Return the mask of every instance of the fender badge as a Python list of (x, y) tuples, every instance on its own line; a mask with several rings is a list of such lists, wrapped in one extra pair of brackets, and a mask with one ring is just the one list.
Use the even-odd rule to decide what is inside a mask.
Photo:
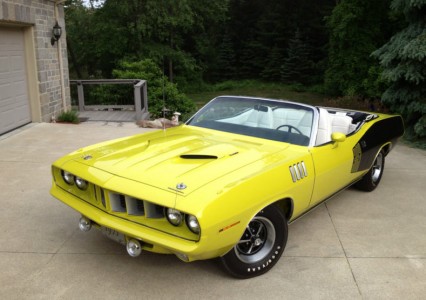
[(91, 155), (87, 155), (83, 157), (84, 160), (88, 160), (92, 159), (92, 156)]
[(176, 188), (179, 190), (183, 190), (187, 188), (187, 187), (184, 183), (180, 183), (176, 185)]

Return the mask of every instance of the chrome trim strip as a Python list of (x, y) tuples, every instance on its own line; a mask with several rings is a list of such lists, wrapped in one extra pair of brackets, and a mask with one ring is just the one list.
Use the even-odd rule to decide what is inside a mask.
[(296, 174), (298, 180), (302, 179), (301, 178), (299, 170), (297, 166), (295, 165), (293, 165), (293, 168)]
[(306, 167), (303, 161), (301, 163), (303, 170), (303, 171), (305, 175), (306, 178), (308, 175)]
[(305, 177), (305, 176), (301, 163), (298, 163), (297, 166), (302, 179)]
[(296, 182), (297, 180), (295, 172), (293, 168), (293, 166), (289, 166), (289, 168), (293, 182)]

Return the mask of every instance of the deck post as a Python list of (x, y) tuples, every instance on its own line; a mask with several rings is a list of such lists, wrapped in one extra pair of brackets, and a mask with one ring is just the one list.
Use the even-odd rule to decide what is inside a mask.
[(142, 118), (142, 112), (141, 93), (141, 86), (142, 88), (141, 82), (138, 82), (138, 83), (134, 85), (134, 98), (136, 117), (136, 121), (141, 120)]
[(84, 111), (84, 87), (81, 81), (77, 81), (78, 100), (79, 111)]
[(148, 111), (148, 104), (147, 87), (147, 82), (145, 79), (143, 82), (143, 111), (147, 113)]

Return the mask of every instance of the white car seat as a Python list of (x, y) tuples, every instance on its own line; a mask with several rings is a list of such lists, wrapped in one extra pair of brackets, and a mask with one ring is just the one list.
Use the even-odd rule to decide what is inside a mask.
[(338, 111), (335, 115), (331, 114), (331, 133), (338, 132), (342, 133), (346, 135), (351, 131), (351, 125), (352, 119), (344, 114), (338, 113)]
[(331, 141), (331, 123), (329, 114), (327, 110), (323, 108), (319, 108), (319, 115), (318, 130), (315, 145), (320, 145), (328, 142)]
[(273, 128), (273, 114), (271, 108), (265, 106), (260, 109), (254, 109), (248, 117), (244, 124), (245, 125), (253, 127), (269, 128)]

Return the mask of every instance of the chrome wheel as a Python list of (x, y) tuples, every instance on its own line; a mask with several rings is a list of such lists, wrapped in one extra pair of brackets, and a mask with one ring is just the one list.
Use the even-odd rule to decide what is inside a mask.
[(250, 220), (243, 233), (240, 239), (228, 253), (220, 258), (226, 270), (232, 275), (238, 278), (249, 278), (257, 276), (266, 272), (272, 268), (278, 260), (282, 254), (286, 244), (288, 231), (286, 219), (280, 207), (274, 204), (263, 209)]
[(271, 221), (263, 217), (258, 216), (258, 217), (253, 218), (247, 227), (241, 239), (238, 243), (234, 248), (237, 256), (242, 262), (247, 263), (255, 263), (265, 258), (270, 252), (273, 247), (275, 240), (276, 235), (274, 226)]
[(381, 177), (381, 173), (382, 175), (384, 161), (382, 152), (379, 152), (373, 164), (372, 168), (371, 177), (372, 175), (372, 180), (375, 184)]
[(385, 163), (385, 154), (383, 150), (380, 150), (380, 151), (375, 158), (371, 168), (368, 171), (355, 185), (358, 189), (366, 191), (373, 191), (379, 184), (381, 180), (384, 171)]

